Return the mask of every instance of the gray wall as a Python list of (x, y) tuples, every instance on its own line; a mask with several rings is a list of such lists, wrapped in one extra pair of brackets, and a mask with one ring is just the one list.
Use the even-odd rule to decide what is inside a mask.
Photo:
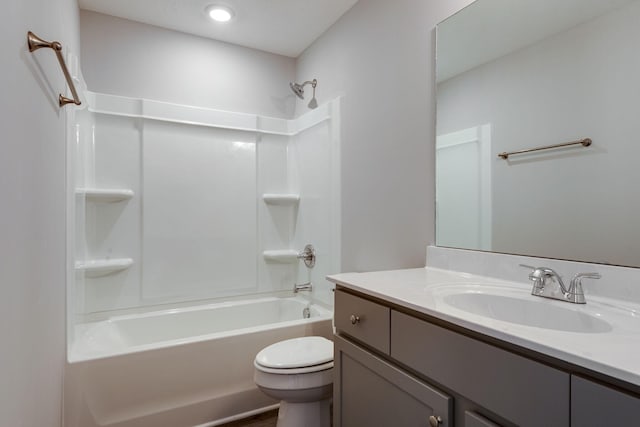
[(157, 100), (181, 104), (285, 118), (293, 117), (295, 95), (289, 90), (289, 82), (295, 78), (295, 63), (294, 59), (131, 21), (89, 11), (81, 11), (82, 69), (89, 90), (116, 95)]
[(45, 39), (62, 41), (64, 47), (78, 53), (78, 13), (75, 0), (8, 0), (3, 2), (3, 24), (0, 28), (0, 38), (4, 48), (1, 72), (4, 82), (3, 95), (0, 99), (0, 128), (2, 132), (2, 153), (0, 157), (0, 193), (2, 197), (2, 211), (0, 215), (0, 341), (0, 426), (54, 427), (61, 425), (62, 383), (65, 353), (65, 110), (58, 107), (57, 96), (66, 86), (52, 50), (41, 50), (32, 55), (27, 51), (26, 34), (29, 29)]
[[(468, 0), (361, 0), (297, 59), (297, 80), (318, 79), (317, 98), (321, 103), (339, 94), (345, 94), (343, 107), (342, 168), (342, 269), (347, 272), (424, 266), (426, 244), (434, 243), (434, 218), (435, 188), (434, 159), (435, 129), (434, 70), (435, 24), (472, 2)], [(304, 102), (298, 102), (297, 109), (306, 108)]]

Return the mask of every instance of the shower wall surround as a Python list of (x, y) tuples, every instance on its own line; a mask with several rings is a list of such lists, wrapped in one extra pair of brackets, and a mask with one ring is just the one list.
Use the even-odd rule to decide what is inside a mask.
[[(332, 297), (324, 275), (340, 270), (339, 184), (340, 98), (332, 101), (293, 120), (289, 120), (86, 92), (89, 108), (78, 113), (72, 167), (75, 221), (75, 274), (69, 287), (75, 307), (71, 307), (70, 318), (78, 322), (97, 319), (121, 310), (272, 292), (291, 292), (294, 282), (314, 281), (314, 298), (330, 305)], [(318, 261), (314, 270), (308, 270), (292, 256), (265, 260), (264, 251), (287, 250), (293, 255), (308, 243), (316, 246)], [(300, 199), (281, 197), (289, 194), (298, 195)]]

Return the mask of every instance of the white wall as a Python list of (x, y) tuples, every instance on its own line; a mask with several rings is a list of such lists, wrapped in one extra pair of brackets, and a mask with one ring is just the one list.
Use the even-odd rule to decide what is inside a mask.
[(81, 11), (82, 63), (83, 74), (90, 91), (139, 98), (143, 98), (201, 107), (258, 114), (272, 117), (289, 118), (293, 116), (295, 97), (289, 89), (289, 82), (295, 78), (295, 60), (290, 58), (160, 28), (93, 12)]
[(26, 34), (29, 29), (45, 39), (62, 41), (64, 47), (77, 53), (79, 44), (77, 7), (75, 0), (8, 0), (3, 3), (3, 24), (0, 28), (0, 36), (4, 49), (1, 74), (5, 83), (0, 101), (0, 128), (2, 132), (2, 153), (0, 157), (0, 192), (3, 198), (0, 219), (0, 336), (0, 426), (50, 427), (61, 426), (62, 380), (65, 356), (65, 110), (57, 106), (57, 95), (66, 87), (61, 71), (52, 50), (41, 50), (32, 55), (27, 51)]
[[(640, 202), (635, 195), (634, 185), (638, 181), (637, 160), (640, 155), (640, 147), (637, 143), (637, 92), (635, 83), (640, 72), (636, 42), (640, 37), (640, 2), (633, 2), (625, 7), (462, 74), (438, 85), (438, 132), (442, 134), (490, 122), (492, 126), (493, 220), (493, 251), (626, 265), (640, 265), (640, 229), (636, 226), (640, 211)], [(497, 158), (497, 153), (580, 139), (588, 136), (595, 142), (588, 149), (574, 148), (510, 158), (509, 163)]]
[[(435, 131), (434, 68), (435, 24), (471, 2), (470, 0), (398, 0), (361, 0), (297, 59), (297, 81), (318, 78), (317, 99), (320, 104), (340, 94), (345, 95), (342, 107), (342, 271), (361, 271), (424, 266), (425, 244), (434, 242), (434, 159)], [(297, 114), (306, 109), (308, 99), (297, 103)]]
[[(297, 264), (297, 283), (311, 282), (313, 286), (312, 295), (315, 300), (333, 306), (332, 284), (325, 280), (326, 276), (340, 270), (340, 252), (341, 248), (340, 235), (340, 161), (339, 157), (340, 145), (339, 137), (341, 124), (340, 111), (340, 98), (304, 114), (297, 119), (300, 124), (316, 122), (312, 127), (307, 127), (291, 139), (288, 151), (290, 178), (293, 190), (301, 196), (294, 224), (293, 242), (296, 249), (301, 251), (308, 243), (313, 245), (316, 257), (315, 267), (309, 269), (302, 261)], [(315, 121), (321, 116), (329, 116), (328, 120), (320, 122)]]

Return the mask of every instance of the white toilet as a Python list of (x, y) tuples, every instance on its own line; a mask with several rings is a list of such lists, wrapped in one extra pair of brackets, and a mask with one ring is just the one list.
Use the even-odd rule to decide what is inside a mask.
[(330, 427), (330, 404), (332, 395), (333, 373), (333, 342), (323, 337), (312, 336), (290, 339), (273, 344), (265, 348), (258, 353), (254, 362), (255, 370), (254, 379), (257, 386), (267, 395), (281, 401), (278, 416), (277, 427)]

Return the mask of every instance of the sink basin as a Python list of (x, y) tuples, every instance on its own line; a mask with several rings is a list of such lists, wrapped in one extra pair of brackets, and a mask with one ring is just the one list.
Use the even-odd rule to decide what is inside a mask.
[[(585, 312), (585, 306), (561, 302), (556, 304), (550, 300), (532, 296), (523, 291), (516, 296), (508, 295), (510, 291), (499, 292), (492, 289), (491, 292), (472, 290), (457, 290), (442, 296), (442, 301), (453, 308), (477, 315), (505, 322), (552, 330), (583, 333), (604, 333), (612, 330), (611, 324), (591, 314)], [(568, 307), (558, 306), (565, 303)]]

